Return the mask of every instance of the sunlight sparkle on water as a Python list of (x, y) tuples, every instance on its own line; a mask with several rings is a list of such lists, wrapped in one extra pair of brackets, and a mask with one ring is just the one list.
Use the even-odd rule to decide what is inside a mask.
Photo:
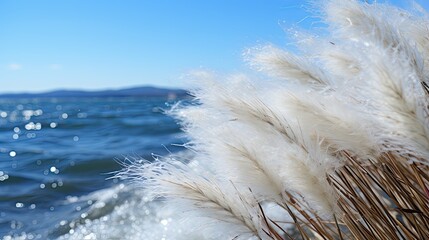
[(35, 124), (32, 122), (31, 122), (27, 124), (26, 123), (25, 128), (27, 130), (32, 130), (33, 129)]
[(41, 116), (43, 113), (44, 112), (40, 109), (36, 109), (38, 110), (23, 110), (22, 112), (22, 116), (23, 114), (24, 118), (28, 120), (29, 119), (33, 116)]
[(33, 110), (26, 110), (22, 111), (22, 114), (26, 120), (28, 120), (33, 116), (34, 112)]
[(41, 130), (42, 128), (42, 127), (41, 123), (37, 123), (31, 122), (25, 125), (25, 127), (26, 130)]
[(36, 136), (36, 134), (34, 133), (28, 133), (26, 134), (27, 138), (35, 138)]
[(9, 175), (8, 175), (2, 171), (0, 171), (0, 181), (4, 181), (8, 179), (9, 177)]

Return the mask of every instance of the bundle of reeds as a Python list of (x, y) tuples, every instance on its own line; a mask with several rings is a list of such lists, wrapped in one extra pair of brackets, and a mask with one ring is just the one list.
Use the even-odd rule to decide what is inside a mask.
[(296, 55), (269, 45), (249, 50), (247, 57), (256, 70), (266, 72), (267, 76), (250, 77), (242, 75), (222, 77), (206, 72), (194, 73), (199, 86), (192, 91), (196, 104), (177, 106), (170, 112), (179, 119), (191, 140), (186, 147), (196, 154), (189, 162), (172, 158), (159, 159), (152, 163), (129, 166), (127, 173), (143, 180), (143, 186), (157, 198), (167, 202), (180, 218), (176, 226), (182, 226), (183, 234), (197, 233), (208, 239), (429, 239), (429, 36), (429, 20), (425, 12), (412, 13), (384, 4), (370, 4), (352, 0), (328, 0), (319, 5), (322, 20), (326, 23), (329, 34), (325, 36), (307, 36), (298, 42), (303, 54)]

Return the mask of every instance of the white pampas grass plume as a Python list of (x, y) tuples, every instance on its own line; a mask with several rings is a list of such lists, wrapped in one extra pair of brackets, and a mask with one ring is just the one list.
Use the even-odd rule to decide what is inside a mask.
[(190, 141), (183, 145), (195, 155), (190, 160), (158, 159), (152, 163), (132, 164), (124, 174), (138, 179), (137, 183), (152, 194), (152, 198), (163, 202), (182, 219), (178, 223), (185, 233), (202, 232), (203, 237), (209, 239), (343, 239), (425, 239), (429, 237), (429, 190), (429, 70), (429, 39), (418, 35), (420, 31), (428, 34), (429, 21), (425, 15), (415, 16), (402, 10), (378, 3), (370, 4), (352, 0), (325, 0), (320, 4), (322, 16), (331, 31), (322, 37), (311, 37), (302, 42), (306, 48), (305, 54), (291, 53), (270, 45), (249, 50), (246, 56), (251, 65), (267, 75), (252, 77), (241, 74), (222, 76), (202, 71), (191, 74), (197, 84), (191, 92), (194, 100), (177, 103), (169, 113), (179, 120)]
[(317, 67), (307, 59), (299, 57), (287, 52), (270, 45), (252, 49), (246, 54), (250, 64), (260, 71), (262, 71), (272, 76), (313, 86), (317, 88), (322, 88), (331, 85), (330, 80), (325, 74), (323, 70)]
[(363, 159), (373, 156), (378, 156), (379, 150), (371, 128), (372, 120), (358, 114), (359, 109), (342, 104), (339, 99), (332, 95), (327, 96), (314, 91), (310, 92), (304, 90), (296, 87), (293, 91), (275, 91), (271, 94), (279, 103), (284, 105), (282, 113), (285, 116), (295, 116), (305, 134), (315, 141), (319, 141), (322, 148), (331, 155), (334, 156), (342, 151), (346, 151)]
[[(298, 192), (304, 196), (321, 215), (332, 216), (335, 206), (335, 197), (326, 181), (326, 175), (341, 165), (337, 160), (328, 156), (321, 151), (317, 139), (308, 139), (301, 134), (302, 130), (294, 117), (279, 115), (282, 104), (278, 104), (267, 96), (265, 91), (261, 91), (250, 83), (248, 79), (241, 76), (231, 78), (227, 87), (216, 82), (206, 81), (209, 86), (203, 86), (194, 94), (201, 104), (209, 109), (214, 108), (227, 118), (232, 120), (210, 126), (198, 127), (198, 131), (187, 131), (193, 138), (196, 133), (197, 142), (202, 144), (210, 159), (217, 174), (227, 176), (244, 185), (251, 188), (255, 195), (264, 200), (273, 199), (287, 191)], [(236, 92), (238, 87), (245, 88), (246, 92)], [(216, 114), (205, 117), (219, 119)], [(192, 126), (199, 125), (191, 118)], [(270, 187), (260, 188), (262, 183)], [(202, 120), (207, 124), (211, 121)], [(257, 189), (264, 189), (263, 193)], [(200, 116), (197, 121), (201, 120)]]
[(420, 53), (415, 46), (415, 42), (406, 36), (406, 32), (399, 32), (394, 21), (389, 21), (391, 12), (394, 16), (397, 10), (379, 5), (360, 4), (356, 1), (329, 1), (326, 8), (328, 22), (334, 27), (338, 38), (348, 44), (352, 44), (361, 50), (352, 52), (351, 55), (356, 54), (356, 58), (361, 60), (360, 65), (367, 70), (361, 72), (360, 76), (351, 87), (360, 99), (368, 101), (370, 111), (366, 110), (367, 114), (374, 114), (379, 118), (381, 127), (387, 130), (380, 137), (388, 149), (396, 151), (399, 147), (403, 148), (401, 154), (405, 155), (414, 154), (418, 160), (429, 153), (429, 128), (427, 116), (427, 100), (422, 85), (426, 80), (424, 72), (424, 63)]
[[(203, 230), (203, 234), (206, 239), (217, 239), (221, 238), (238, 239), (258, 239), (257, 235), (264, 236), (261, 225), (262, 224), (258, 210), (257, 203), (243, 193), (237, 191), (230, 182), (218, 182), (208, 176), (201, 176), (187, 165), (172, 159), (168, 161), (159, 160), (154, 163), (141, 165), (142, 166), (131, 165), (126, 174), (134, 176), (137, 178), (144, 180), (144, 189), (152, 194), (154, 198), (163, 197), (170, 208), (180, 216), (180, 224), (183, 232)], [(265, 236), (264, 239), (269, 237)]]

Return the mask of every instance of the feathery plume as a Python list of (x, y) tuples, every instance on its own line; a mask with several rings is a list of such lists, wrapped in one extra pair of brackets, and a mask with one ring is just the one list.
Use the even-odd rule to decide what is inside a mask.
[(322, 42), (306, 41), (308, 55), (293, 54), (270, 45), (248, 51), (249, 64), (268, 76), (257, 78), (240, 75), (224, 77), (205, 72), (193, 73), (199, 85), (191, 92), (195, 100), (176, 105), (169, 113), (179, 120), (190, 139), (185, 147), (195, 155), (189, 162), (165, 159), (143, 164), (132, 164), (123, 175), (135, 176), (141, 186), (151, 193), (154, 199), (161, 200), (181, 217), (180, 225), (188, 232), (203, 232), (203, 237), (209, 239), (423, 239), (429, 238), (429, 104), (429, 74), (428, 68), (429, 38), (418, 33), (428, 32), (429, 21), (427, 15), (415, 15), (384, 4), (370, 4), (352, 0), (326, 0), (320, 5), (323, 19), (327, 22), (330, 35), (317, 39)]

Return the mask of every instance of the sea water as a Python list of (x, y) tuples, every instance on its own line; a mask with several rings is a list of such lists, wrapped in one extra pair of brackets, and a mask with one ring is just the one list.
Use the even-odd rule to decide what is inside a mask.
[(115, 172), (122, 168), (121, 163), (126, 159), (153, 159), (153, 155), (166, 155), (183, 150), (179, 145), (185, 143), (185, 137), (176, 121), (163, 112), (175, 102), (164, 98), (145, 98), (98, 98), (0, 99), (0, 239), (162, 239), (162, 230), (159, 236), (144, 236), (146, 226), (166, 228), (171, 219), (161, 214), (152, 212), (151, 203), (146, 203), (144, 189), (137, 188), (128, 182), (113, 178)]

